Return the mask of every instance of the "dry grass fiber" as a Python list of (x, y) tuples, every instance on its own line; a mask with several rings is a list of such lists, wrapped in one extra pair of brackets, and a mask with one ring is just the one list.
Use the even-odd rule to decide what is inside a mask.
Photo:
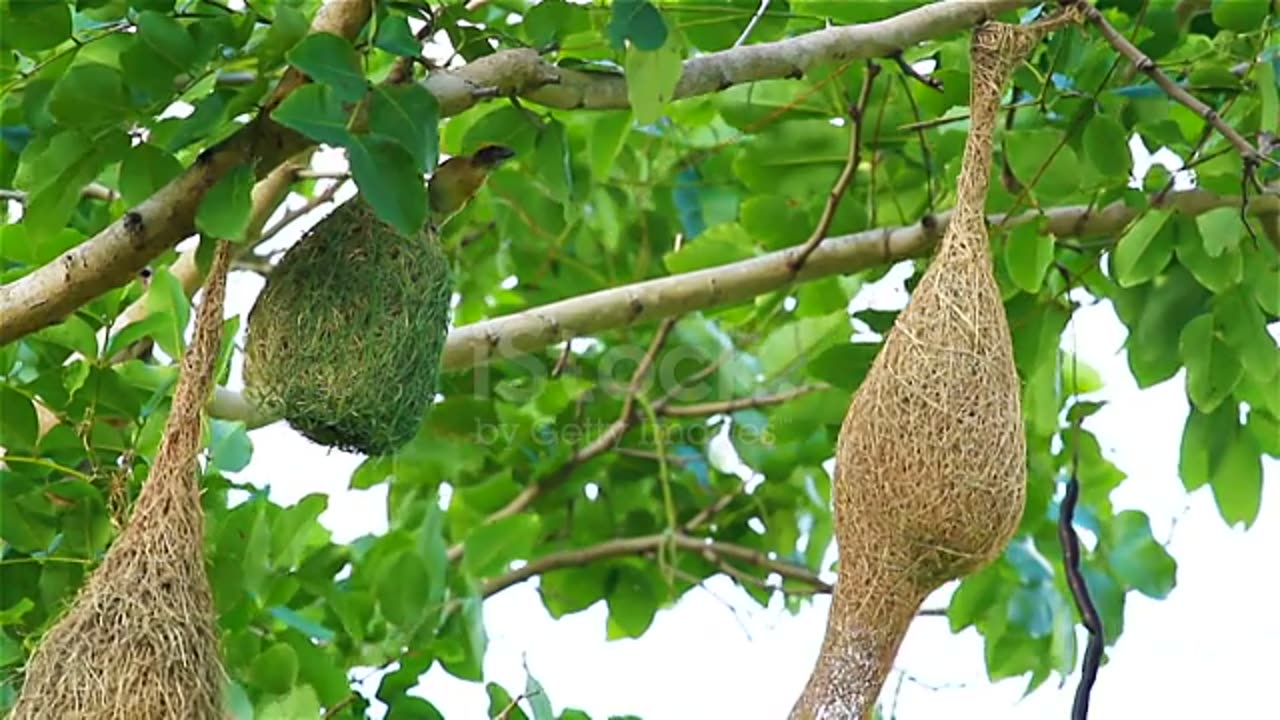
[(999, 101), (1013, 68), (1027, 56), (1046, 31), (1075, 20), (1074, 12), (1031, 27), (985, 22), (973, 32), (971, 44), (971, 117), (953, 215), (936, 254), (852, 400), (837, 443), (834, 511), (840, 567), (826, 634), (814, 673), (790, 716), (792, 720), (843, 720), (869, 716), (910, 621), (927, 595), (947, 581), (977, 570), (1000, 554), (1020, 523), (1025, 497), (1025, 443), (1019, 384), (1004, 307), (993, 273), (985, 211)]
[(48, 631), (27, 666), (23, 686), (10, 720), (221, 720), (223, 679), (213, 603), (203, 557), (204, 526), (196, 459), (201, 446), (201, 414), (212, 387), (215, 363), (219, 352), (226, 277), (231, 253), (227, 242), (219, 242), (197, 317), (193, 342), (183, 356), (180, 376), (160, 449), (129, 522), (85, 584), (65, 615)]

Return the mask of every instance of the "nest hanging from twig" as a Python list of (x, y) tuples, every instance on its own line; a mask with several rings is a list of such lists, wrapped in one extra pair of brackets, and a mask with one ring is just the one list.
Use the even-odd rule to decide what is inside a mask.
[(449, 261), (433, 234), (425, 229), (415, 238), (406, 238), (380, 219), (358, 196), (335, 209), (285, 254), (270, 276), (249, 317), (244, 370), (246, 396), (265, 413), (286, 419), (294, 429), (318, 444), (373, 455), (392, 453), (415, 435), (434, 396), (446, 336), (453, 284)]
[(223, 673), (219, 653), (215, 613), (203, 555), (204, 529), (196, 457), (201, 445), (201, 414), (211, 389), (222, 328), (221, 320), (230, 252), (223, 241), (217, 249), (196, 323), (194, 340), (185, 353), (162, 445), (128, 524), (78, 594), (70, 609), (46, 634), (30, 661), (12, 720), (222, 720)]
[(1030, 27), (986, 22), (973, 31), (971, 46), (971, 123), (957, 188), (957, 203), (937, 252), (851, 402), (837, 444), (833, 510), (841, 565), (824, 643), (814, 673), (791, 715), (792, 720), (851, 719), (869, 715), (910, 621), (927, 595), (945, 582), (978, 569), (999, 555), (1018, 527), (1025, 503), (1025, 441), (1018, 380), (1004, 305), (993, 273), (985, 211), (999, 101), (1013, 68), (1026, 57), (1045, 32), (1077, 18), (1070, 12)]

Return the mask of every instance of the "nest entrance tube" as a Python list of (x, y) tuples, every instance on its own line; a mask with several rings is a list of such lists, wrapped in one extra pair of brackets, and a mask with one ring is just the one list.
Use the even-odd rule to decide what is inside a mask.
[(86, 582), (67, 612), (45, 635), (26, 668), (24, 683), (9, 720), (221, 720), (223, 680), (214, 607), (204, 561), (204, 518), (200, 502), (196, 457), (201, 445), (201, 413), (210, 394), (222, 329), (222, 312), (230, 253), (228, 242), (219, 242), (196, 321), (194, 339), (183, 356), (180, 374), (160, 449), (128, 523)]
[(273, 269), (249, 316), (244, 372), (245, 396), (264, 413), (285, 419), (299, 433), (321, 445), (372, 455), (391, 454), (415, 435), (434, 396), (446, 337), (453, 286), (449, 260), (429, 228), (408, 239), (380, 219), (359, 195), (340, 206), (309, 230)]
[(993, 272), (984, 210), (992, 162), (993, 135), (1001, 95), (1014, 67), (1023, 60), (1046, 32), (1078, 18), (1075, 9), (1027, 27), (987, 21), (974, 30), (971, 41), (971, 128), (966, 141), (954, 212), (932, 261), (850, 403), (837, 444), (833, 495), (835, 532), (840, 562), (826, 633), (815, 668), (789, 720), (850, 720), (869, 717), (906, 630), (925, 598), (944, 583), (979, 569), (1000, 554), (1017, 529), (1025, 502), (1025, 441), (1018, 382), (1005, 310)]

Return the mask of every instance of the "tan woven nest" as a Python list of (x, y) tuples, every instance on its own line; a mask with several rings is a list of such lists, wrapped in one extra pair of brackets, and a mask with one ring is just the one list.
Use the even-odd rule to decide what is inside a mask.
[(215, 613), (203, 557), (204, 524), (195, 458), (201, 443), (201, 414), (212, 385), (212, 374), (220, 342), (222, 310), (229, 253), (226, 243), (220, 243), (197, 320), (195, 339), (185, 355), (163, 443), (128, 524), (84, 585), (69, 610), (46, 634), (30, 661), (12, 720), (222, 720), (223, 673), (219, 653)]
[(834, 489), (834, 514), (840, 565), (826, 636), (814, 673), (791, 715), (791, 720), (850, 719), (868, 716), (913, 616), (926, 596), (945, 582), (978, 569), (999, 555), (1018, 528), (1025, 502), (1025, 440), (1018, 380), (1004, 305), (994, 277), (984, 210), (991, 167), (993, 137), (1000, 97), (1011, 72), (1050, 28), (1075, 20), (1073, 12), (1033, 27), (986, 22), (974, 31), (971, 44), (971, 120), (953, 214), (932, 261), (851, 402), (837, 444)]

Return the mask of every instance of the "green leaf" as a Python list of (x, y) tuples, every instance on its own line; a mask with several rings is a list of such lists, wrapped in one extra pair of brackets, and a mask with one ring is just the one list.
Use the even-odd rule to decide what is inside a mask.
[(1119, 286), (1127, 288), (1151, 280), (1168, 264), (1173, 252), (1173, 233), (1163, 231), (1172, 211), (1163, 209), (1151, 209), (1126, 231), (1117, 244), (1113, 252), (1113, 268)]
[(1218, 258), (1228, 249), (1236, 249), (1246, 230), (1238, 208), (1218, 208), (1196, 216), (1195, 223), (1203, 240), (1204, 250), (1209, 257)]
[(438, 158), (439, 146), (438, 130), (439, 108), (435, 96), (417, 83), (376, 88), (373, 92), (369, 107), (369, 136), (396, 143), (410, 154), (414, 159), (419, 171), (428, 172), (434, 169)]
[(124, 202), (129, 206), (139, 205), (156, 191), (181, 174), (183, 168), (181, 164), (173, 155), (150, 143), (142, 143), (129, 149), (120, 165), (119, 188)]
[(752, 238), (759, 239), (767, 250), (777, 250), (794, 245), (802, 241), (808, 219), (804, 212), (790, 203), (783, 196), (770, 194), (750, 196), (741, 205), (741, 224), (749, 230)]
[(556, 720), (555, 715), (547, 694), (543, 687), (526, 667), (526, 685), (524, 694), (533, 710), (534, 720)]
[(1176, 250), (1179, 261), (1187, 268), (1201, 285), (1216, 293), (1221, 293), (1241, 282), (1243, 278), (1243, 268), (1242, 255), (1238, 249), (1226, 249), (1217, 257), (1211, 256), (1197, 226), (1183, 218), (1178, 218), (1175, 226), (1178, 230)]
[(427, 209), (424, 183), (415, 160), (404, 148), (397, 144), (367, 136), (353, 136), (348, 142), (348, 156), (354, 179), (364, 200), (369, 204), (378, 218), (393, 226), (406, 237), (415, 237), (425, 222)]
[(102, 131), (69, 130), (57, 133), (45, 141), (34, 141), (25, 148), (14, 182), (30, 192), (22, 222), (27, 229), (30, 241), (38, 245), (46, 243), (64, 226), (80, 199), (81, 189), (95, 178), (104, 166), (119, 158), (129, 147), (129, 137), (121, 130), (111, 129)]
[(1047, 586), (1042, 584), (1031, 586), (1020, 586), (1009, 596), (1007, 613), (1009, 621), (1032, 638), (1041, 638), (1049, 636), (1053, 628), (1053, 617)]
[(643, 51), (652, 51), (662, 47), (667, 40), (668, 30), (661, 13), (649, 0), (615, 0), (612, 5), (611, 19), (606, 30), (611, 46), (616, 50), (623, 49), (625, 42), (630, 39), (633, 48)]
[(414, 628), (431, 609), (426, 607), (426, 600), (430, 592), (430, 581), (426, 560), (412, 548), (407, 548), (397, 553), (392, 561), (387, 562), (378, 579), (377, 594), (382, 613), (391, 623), (404, 628)]
[(314, 81), (332, 88), (339, 99), (349, 102), (355, 102), (364, 96), (368, 87), (357, 53), (346, 39), (328, 32), (320, 32), (307, 35), (286, 54), (289, 63), (307, 75)]
[(69, 349), (79, 353), (90, 360), (97, 359), (98, 346), (94, 328), (83, 318), (77, 315), (72, 315), (62, 322), (45, 328), (37, 332), (33, 336)]
[(47, 0), (43, 2), (12, 1), (5, 6), (5, 28), (0, 40), (0, 44), (24, 53), (31, 53), (54, 48), (70, 37), (72, 32), (72, 16), (68, 4), (62, 0)]
[(261, 72), (272, 70), (281, 62), (292, 48), (307, 35), (309, 28), (308, 18), (301, 10), (287, 3), (276, 3), (274, 21), (273, 21), (261, 43), (257, 46), (255, 54)]
[(813, 378), (850, 391), (855, 390), (863, 381), (882, 345), (880, 343), (853, 342), (836, 344), (820, 353), (808, 363), (808, 372)]
[(253, 447), (243, 422), (233, 422), (216, 419), (210, 421), (212, 438), (208, 448), (212, 464), (220, 470), (226, 472), (238, 472), (248, 466), (252, 453)]
[(290, 93), (271, 114), (272, 119), (305, 135), (315, 141), (335, 146), (345, 146), (352, 137), (347, 128), (349, 114), (335, 91), (327, 86), (317, 85), (305, 85)]
[(257, 720), (297, 720), (301, 718), (313, 718), (320, 717), (322, 713), (320, 702), (314, 689), (309, 685), (300, 685), (293, 688), (287, 696), (273, 701), (262, 707), (257, 714)]
[(1052, 235), (1042, 230), (1038, 223), (1029, 223), (1017, 227), (1006, 235), (1004, 245), (1004, 261), (1010, 277), (1019, 288), (1029, 293), (1037, 293), (1043, 284), (1045, 273), (1053, 260), (1055, 243)]
[(1164, 599), (1176, 585), (1176, 564), (1173, 558), (1153, 537), (1147, 515), (1143, 512), (1130, 510), (1117, 514), (1108, 527), (1107, 558), (1115, 575), (1120, 581), (1154, 599)]
[(1002, 579), (1000, 571), (1001, 563), (993, 563), (980, 571), (963, 579), (952, 595), (947, 613), (950, 628), (953, 633), (957, 633), (967, 627), (976, 623), (992, 611), (1002, 593)]
[(1240, 0), (1213, 0), (1211, 12), (1214, 23), (1222, 28), (1242, 33), (1247, 33), (1258, 30), (1266, 21), (1268, 13), (1268, 7), (1266, 3), (1249, 2)]
[(395, 14), (389, 14), (378, 23), (376, 35), (374, 41), (376, 47), (399, 56), (414, 58), (419, 57), (421, 50), (421, 45), (410, 28), (406, 17)]
[(1209, 483), (1218, 472), (1226, 453), (1238, 431), (1238, 410), (1227, 403), (1211, 413), (1203, 413), (1192, 407), (1186, 420), (1181, 441), (1179, 465), (1179, 473), (1185, 488), (1189, 492)]
[(1222, 463), (1210, 482), (1221, 517), (1230, 527), (1240, 523), (1248, 530), (1256, 519), (1260, 508), (1262, 485), (1262, 468), (1259, 448), (1252, 435), (1246, 432), (1238, 432), (1222, 456)]
[(137, 22), (139, 38), (154, 51), (157, 56), (170, 65), (175, 73), (187, 70), (195, 60), (196, 47), (191, 36), (183, 26), (170, 16), (151, 11), (140, 13)]
[(1219, 328), (1225, 341), (1238, 355), (1244, 371), (1261, 383), (1272, 383), (1280, 372), (1280, 349), (1275, 338), (1267, 332), (1267, 321), (1262, 312), (1244, 290), (1240, 289), (1215, 297), (1213, 311), (1215, 327)]
[(1273, 134), (1280, 133), (1280, 97), (1277, 92), (1280, 87), (1277, 76), (1277, 68), (1273, 57), (1273, 62), (1260, 62), (1255, 67), (1258, 73), (1257, 83), (1261, 97), (1260, 121), (1262, 130)]
[(389, 705), (385, 720), (444, 720), (444, 717), (435, 706), (421, 697), (405, 695), (397, 698)]
[(286, 643), (276, 643), (260, 654), (253, 662), (249, 670), (249, 680), (259, 688), (273, 694), (282, 694), (290, 691), (296, 682), (298, 669), (298, 658), (294, 649)]
[(564, 204), (568, 218), (578, 210), (577, 205), (571, 202), (574, 182), (570, 141), (565, 125), (561, 122), (554, 120), (546, 124), (539, 134), (532, 163), (539, 178), (553, 199)]
[(4, 439), (4, 446), (10, 452), (22, 453), (35, 447), (38, 437), (38, 419), (34, 404), (30, 398), (4, 385), (0, 385), (0, 432)]
[(1072, 194), (1079, 188), (1082, 175), (1079, 161), (1073, 149), (1065, 143), (1064, 132), (1057, 130), (1018, 130), (1005, 134), (1006, 149), (1004, 155), (1015, 175), (1022, 184), (1032, 186), (1035, 194), (1051, 198), (1063, 198)]
[(627, 49), (625, 63), (628, 98), (637, 123), (645, 125), (655, 122), (660, 118), (667, 103), (672, 100), (682, 69), (681, 55), (677, 47), (665, 45), (651, 50), (645, 50), (632, 46)]
[(599, 113), (592, 124), (588, 143), (590, 156), (590, 168), (593, 176), (599, 178), (609, 178), (613, 173), (615, 162), (628, 137), (632, 123), (632, 112), (628, 110)]
[(1109, 115), (1095, 115), (1086, 126), (1083, 135), (1084, 150), (1089, 161), (1103, 177), (1118, 181), (1127, 181), (1132, 171), (1133, 159), (1127, 141), (1128, 134), (1121, 124)]
[(125, 81), (119, 69), (99, 63), (83, 63), (72, 68), (54, 86), (48, 98), (48, 110), (59, 124), (71, 128), (97, 128), (117, 123), (126, 118), (131, 112)]
[(464, 540), (463, 568), (471, 575), (478, 578), (490, 576), (504, 570), (512, 560), (529, 558), (542, 529), (540, 517), (536, 515), (518, 515), (476, 527)]
[(1246, 427), (1247, 431), (1251, 433), (1258, 444), (1261, 451), (1273, 457), (1280, 457), (1280, 420), (1263, 410), (1252, 406), (1249, 411)]
[(1211, 314), (1202, 314), (1191, 321), (1181, 333), (1179, 341), (1179, 353), (1187, 369), (1187, 395), (1201, 412), (1210, 413), (1226, 399), (1239, 381), (1243, 372), (1238, 356), (1225, 342)]
[(198, 229), (209, 237), (236, 242), (242, 241), (248, 228), (252, 209), (252, 191), (255, 181), (255, 174), (250, 166), (242, 164), (234, 167), (225, 175), (205, 194), (196, 213), (195, 222)]
[(683, 245), (680, 249), (666, 253), (663, 257), (663, 262), (670, 274), (680, 274), (711, 267), (718, 266), (749, 258), (755, 255), (755, 250), (748, 234), (744, 228), (736, 223), (715, 226), (695, 239)]
[(608, 638), (615, 639), (626, 637), (637, 638), (645, 633), (655, 617), (661, 597), (660, 581), (655, 577), (656, 567), (644, 570), (628, 564), (619, 566), (616, 570), (614, 585), (606, 599), (609, 610), (608, 623)]
[(162, 329), (153, 334), (155, 341), (166, 354), (175, 359), (180, 358), (185, 347), (184, 336), (185, 330), (190, 318), (190, 303), (179, 280), (171, 273), (168, 267), (157, 267), (151, 278), (145, 301), (149, 312), (164, 317), (166, 322)]

